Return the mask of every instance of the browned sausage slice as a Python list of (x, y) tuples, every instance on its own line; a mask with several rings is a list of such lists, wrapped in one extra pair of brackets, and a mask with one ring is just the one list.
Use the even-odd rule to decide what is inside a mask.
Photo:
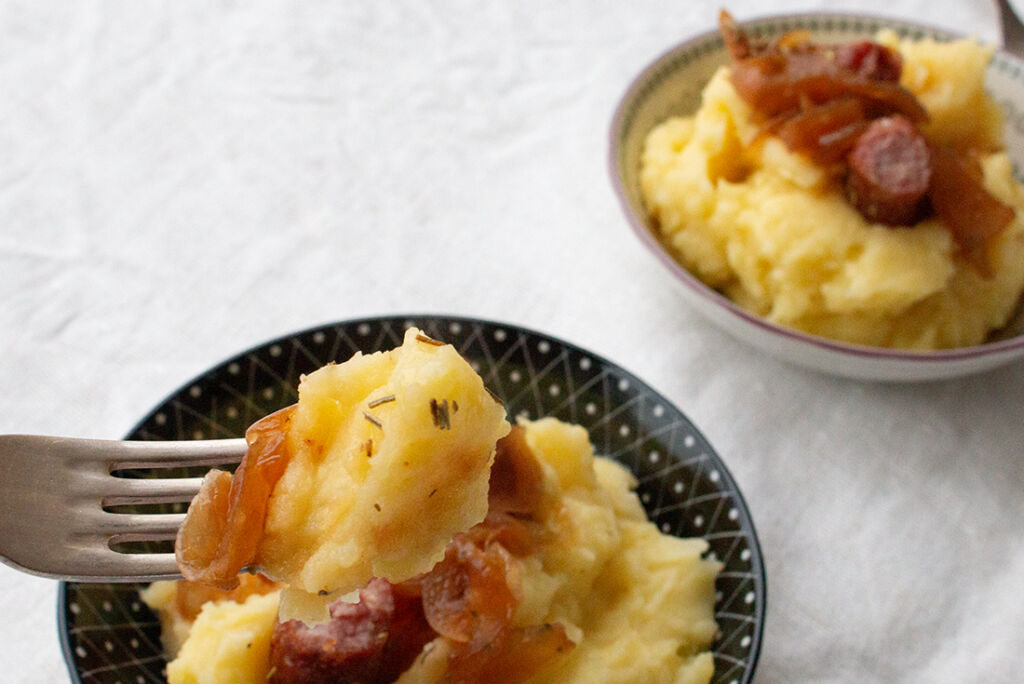
[(393, 682), (408, 668), (427, 642), (436, 636), (426, 622), (418, 593), (410, 593), (415, 587), (394, 586), (382, 579), (374, 579), (360, 593), (359, 603), (347, 603), (340, 599), (330, 605), (330, 622), (312, 627), (294, 620), (276, 624), (272, 636), (270, 656), (271, 668), (270, 684), (380, 684)]
[(899, 114), (874, 120), (859, 138), (848, 156), (849, 170), (846, 187), (847, 198), (867, 220), (892, 225), (911, 225), (917, 217), (929, 186), (932, 172), (931, 152), (923, 135), (912, 121)]
[(381, 659), (394, 611), (394, 602), (390, 584), (382, 580), (373, 580), (360, 594), (360, 602), (351, 604), (339, 601), (330, 605), (331, 621), (314, 627), (295, 620), (275, 624), (271, 645), (272, 681), (279, 684), (294, 682), (313, 684), (369, 682), (374, 681), (381, 666)]
[(867, 79), (872, 80), (898, 82), (902, 71), (902, 58), (898, 52), (874, 42), (864, 41), (839, 45), (834, 48), (835, 63), (842, 68), (854, 72)]

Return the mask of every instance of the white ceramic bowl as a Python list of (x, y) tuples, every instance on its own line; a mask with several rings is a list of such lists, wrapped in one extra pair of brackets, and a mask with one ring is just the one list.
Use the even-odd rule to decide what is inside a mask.
[[(891, 381), (916, 381), (949, 378), (985, 371), (1024, 357), (1024, 307), (1020, 307), (1008, 326), (982, 345), (934, 352), (914, 352), (847, 344), (775, 325), (743, 309), (703, 283), (680, 265), (659, 242), (643, 205), (639, 179), (639, 161), (645, 136), (654, 126), (673, 115), (693, 113), (699, 107), (701, 91), (716, 69), (729, 60), (718, 30), (698, 35), (668, 50), (645, 68), (629, 87), (616, 110), (610, 133), (610, 172), (625, 214), (640, 239), (682, 284), (683, 298), (718, 326), (740, 340), (787, 361), (816, 370), (857, 379)], [(740, 22), (743, 29), (757, 37), (773, 36), (796, 29), (805, 29), (820, 42), (843, 42), (873, 36), (880, 28), (890, 28), (903, 37), (947, 40), (960, 37), (945, 31), (905, 21), (869, 16), (829, 13), (809, 13), (764, 18)], [(1017, 169), (1024, 168), (1024, 61), (998, 49), (987, 72), (986, 86), (1006, 111), (1006, 145)]]

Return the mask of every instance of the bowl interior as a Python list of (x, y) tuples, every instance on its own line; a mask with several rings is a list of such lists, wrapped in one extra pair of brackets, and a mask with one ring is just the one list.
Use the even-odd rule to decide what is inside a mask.
[[(640, 188), (640, 159), (644, 141), (651, 129), (671, 116), (693, 114), (700, 105), (701, 91), (716, 69), (729, 61), (720, 33), (716, 29), (688, 40), (660, 55), (632, 82), (616, 110), (610, 133), (610, 172), (628, 219), (644, 243), (686, 285), (691, 301), (704, 314), (736, 336), (797, 363), (840, 374), (872, 379), (917, 380), (944, 377), (988, 368), (1024, 353), (1024, 305), (985, 345), (964, 349), (922, 353), (861, 347), (825, 339), (773, 325), (739, 308), (724, 296), (708, 288), (679, 265), (658, 238), (656, 229), (645, 210)], [(820, 42), (842, 42), (869, 38), (885, 27), (914, 40), (928, 38), (943, 41), (960, 37), (950, 32), (895, 19), (831, 13), (810, 13), (758, 19), (742, 22), (743, 29), (760, 39), (799, 29), (808, 31)], [(986, 74), (986, 87), (1006, 113), (1005, 144), (1020, 181), (1024, 160), (1024, 61), (997, 49)], [(815, 348), (796, 351), (792, 345), (809, 343)], [(851, 355), (857, 358), (837, 362), (836, 355)], [(980, 358), (991, 355), (984, 363)]]
[[(613, 457), (630, 468), (639, 479), (639, 494), (651, 520), (667, 533), (708, 538), (712, 554), (726, 565), (717, 583), (716, 617), (721, 631), (714, 645), (716, 668), (714, 683), (749, 682), (753, 675), (761, 642), (765, 605), (765, 577), (759, 546), (749, 512), (727, 469), (697, 429), (674, 406), (630, 373), (595, 355), (550, 337), (509, 325), (454, 317), (410, 316), (359, 320), (324, 326), (271, 341), (223, 363), (191, 381), (148, 414), (127, 437), (152, 440), (236, 437), (255, 419), (295, 401), (298, 378), (332, 360), (345, 360), (357, 351), (370, 352), (399, 345), (405, 328), (414, 324), (435, 338), (451, 342), (474, 366), (489, 387), (505, 401), (511, 415), (553, 416), (586, 426), (598, 452)], [(137, 585), (62, 584), (58, 609), (62, 642), (73, 681), (94, 684), (120, 682), (164, 682), (164, 664), (156, 618), (138, 598)], [(154, 507), (161, 511), (184, 510), (181, 504)], [(202, 471), (182, 469), (179, 474), (193, 476)], [(152, 473), (140, 469), (134, 474), (144, 478)]]

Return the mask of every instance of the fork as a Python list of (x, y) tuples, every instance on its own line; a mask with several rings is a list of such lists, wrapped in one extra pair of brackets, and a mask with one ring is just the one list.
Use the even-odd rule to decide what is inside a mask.
[(1001, 35), (1005, 49), (1019, 56), (1024, 56), (1024, 26), (1008, 0), (996, 0), (995, 4), (998, 9)]
[(166, 477), (146, 479), (119, 476), (117, 471), (138, 468), (164, 469), (191, 466), (209, 466), (239, 464), (247, 449), (245, 439), (178, 441), (120, 441), (22, 435), (0, 435), (0, 561), (20, 570), (40, 576), (79, 582), (138, 582), (181, 577), (173, 553), (129, 553), (114, 547), (129, 542), (163, 541), (174, 538), (186, 514), (115, 512), (106, 509), (117, 506), (183, 502), (190, 501), (199, 490), (202, 477)]

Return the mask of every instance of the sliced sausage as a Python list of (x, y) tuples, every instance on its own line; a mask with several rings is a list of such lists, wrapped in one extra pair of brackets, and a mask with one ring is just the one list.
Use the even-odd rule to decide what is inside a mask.
[(838, 45), (834, 49), (834, 56), (836, 64), (842, 68), (853, 72), (866, 79), (880, 81), (898, 82), (900, 78), (902, 69), (902, 59), (899, 53), (878, 43), (866, 41)]
[(874, 120), (858, 139), (848, 157), (849, 170), (847, 175), (846, 192), (849, 201), (867, 220), (892, 225), (911, 225), (918, 216), (929, 186), (932, 173), (932, 161), (930, 149), (923, 135), (912, 121), (899, 114)]
[(270, 651), (271, 676), (268, 680), (274, 684), (298, 683), (307, 684), (386, 684), (392, 682), (405, 670), (427, 642), (434, 638), (435, 634), (426, 623), (418, 595), (412, 595), (403, 587), (396, 587), (384, 580), (374, 579), (361, 591), (359, 603), (349, 603), (339, 600), (330, 605), (330, 621), (324, 624), (310, 626), (296, 620), (275, 624)]

